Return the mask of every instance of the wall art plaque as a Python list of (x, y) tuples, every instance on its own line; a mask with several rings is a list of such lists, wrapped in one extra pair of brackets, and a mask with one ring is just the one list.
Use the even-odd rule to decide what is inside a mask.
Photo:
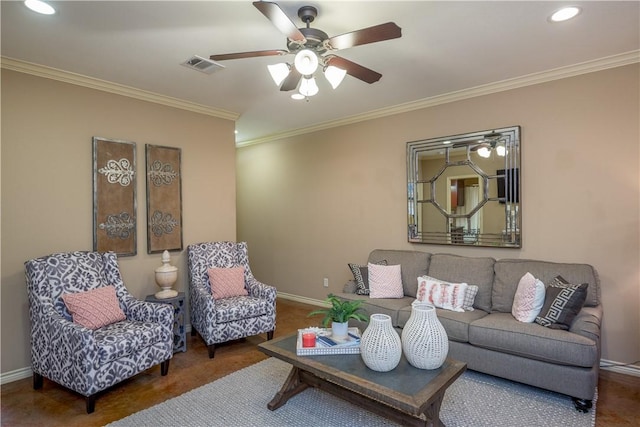
[(136, 227), (136, 144), (132, 142), (98, 137), (93, 137), (93, 250), (103, 252), (112, 251), (122, 256), (132, 256), (137, 254)]
[(182, 208), (181, 185), (181, 149), (177, 148), (145, 144), (146, 155), (147, 207), (147, 250), (148, 254), (162, 252), (166, 250), (182, 250), (183, 246), (182, 235)]

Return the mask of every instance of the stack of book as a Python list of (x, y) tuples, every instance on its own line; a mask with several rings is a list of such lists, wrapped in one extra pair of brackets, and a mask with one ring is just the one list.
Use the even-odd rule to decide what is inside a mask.
[(331, 329), (315, 329), (316, 335), (315, 347), (303, 347), (302, 342), (302, 333), (309, 331), (306, 329), (299, 329), (298, 333), (296, 353), (298, 356), (315, 355), (355, 354), (360, 354), (360, 339), (361, 335), (359, 329), (355, 327), (351, 327), (348, 331), (348, 336), (344, 339), (337, 339), (331, 336)]

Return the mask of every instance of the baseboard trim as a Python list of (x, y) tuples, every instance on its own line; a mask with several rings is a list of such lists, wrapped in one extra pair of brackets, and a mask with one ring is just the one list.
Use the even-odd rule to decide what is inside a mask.
[(4, 384), (20, 380), (31, 377), (33, 373), (32, 369), (30, 367), (21, 368), (16, 370), (0, 374), (0, 385), (4, 385)]
[(600, 369), (618, 373), (640, 377), (640, 366), (636, 365), (629, 365), (618, 362), (602, 359), (600, 361)]
[(284, 299), (312, 305), (321, 306), (328, 306), (328, 304), (324, 301), (310, 298), (292, 294), (277, 291), (277, 297)]

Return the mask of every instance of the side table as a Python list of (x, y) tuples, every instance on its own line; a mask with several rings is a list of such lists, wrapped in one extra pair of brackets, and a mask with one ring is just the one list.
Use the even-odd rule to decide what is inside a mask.
[(177, 296), (172, 298), (160, 299), (156, 298), (154, 294), (146, 296), (145, 301), (149, 302), (171, 304), (174, 309), (174, 343), (173, 347), (174, 353), (181, 351), (186, 352), (186, 346), (185, 317), (185, 296), (184, 292), (179, 292)]

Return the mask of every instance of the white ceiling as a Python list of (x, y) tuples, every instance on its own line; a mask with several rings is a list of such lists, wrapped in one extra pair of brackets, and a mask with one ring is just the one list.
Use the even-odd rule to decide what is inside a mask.
[[(224, 61), (225, 68), (209, 75), (181, 66), (182, 62), (195, 54), (207, 58), (212, 54), (286, 48), (285, 37), (248, 1), (52, 1), (57, 13), (51, 17), (30, 12), (20, 1), (3, 1), (1, 5), (1, 56), (79, 74), (206, 106), (210, 110), (237, 114), (237, 142), (244, 142), (391, 108), (485, 85), (593, 61), (615, 64), (620, 58), (637, 63), (640, 46), (640, 1), (512, 1), (508, 2), (486, 1), (282, 1), (277, 3), (298, 26), (304, 26), (297, 16), (299, 6), (312, 5), (318, 9), (318, 18), (310, 25), (332, 36), (391, 21), (402, 27), (402, 38), (343, 50), (337, 54), (383, 74), (379, 82), (369, 85), (348, 75), (335, 92), (323, 78), (319, 78), (320, 93), (307, 102), (291, 100), (289, 92), (278, 91), (265, 66), (282, 61), (278, 56)], [(552, 23), (547, 20), (551, 13), (566, 4), (581, 6), (582, 12), (576, 19), (563, 23)]]

